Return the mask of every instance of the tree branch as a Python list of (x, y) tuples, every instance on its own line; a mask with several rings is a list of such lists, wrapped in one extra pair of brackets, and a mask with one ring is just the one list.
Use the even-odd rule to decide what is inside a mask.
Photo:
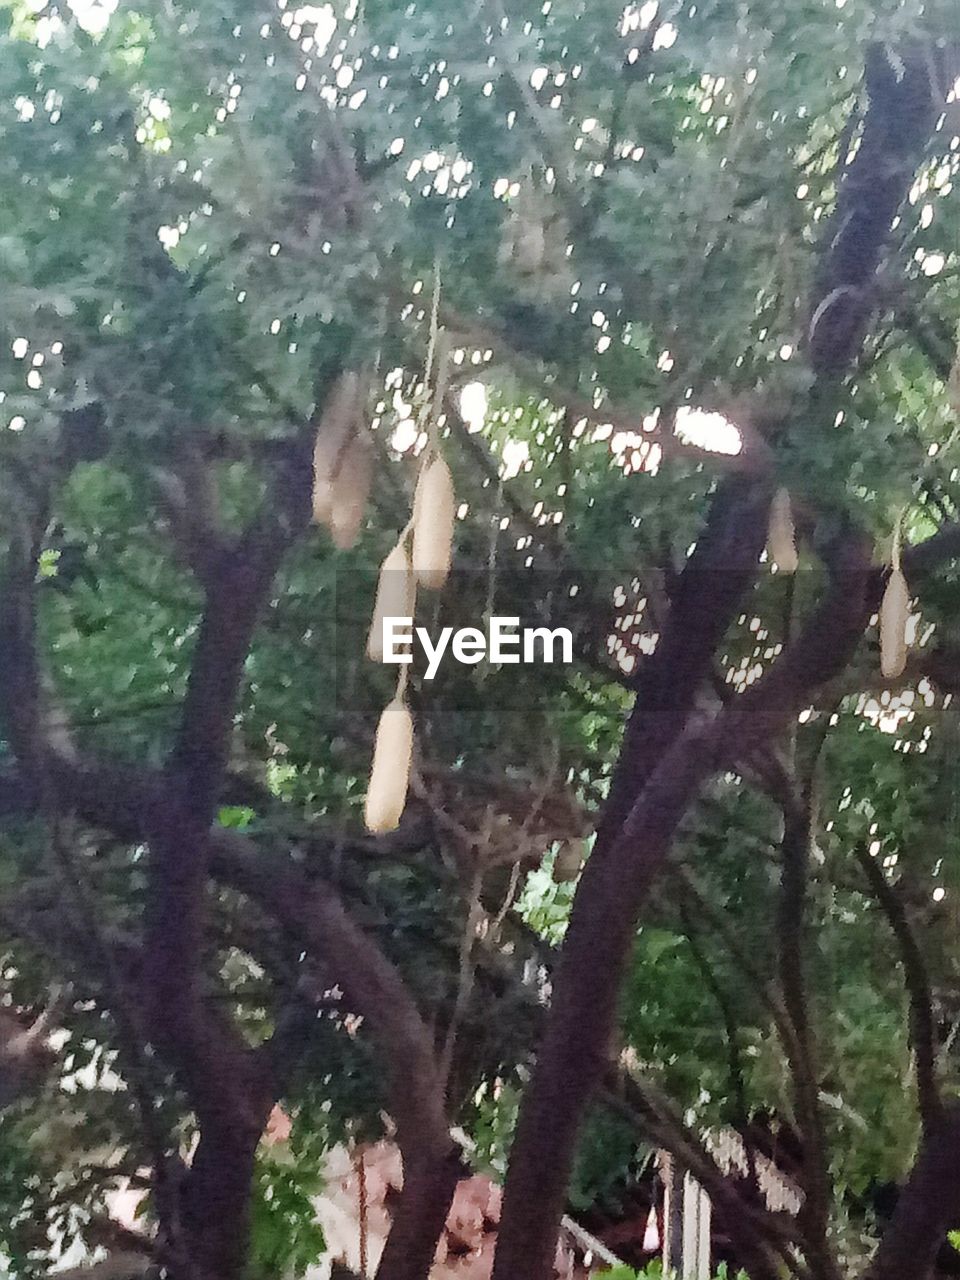
[(769, 1211), (754, 1205), (744, 1198), (701, 1141), (689, 1128), (668, 1101), (649, 1083), (624, 1069), (612, 1075), (602, 1095), (604, 1103), (636, 1126), (651, 1140), (675, 1157), (700, 1183), (710, 1196), (743, 1260), (749, 1261), (751, 1280), (772, 1280), (781, 1273), (776, 1257), (794, 1269), (791, 1246), (794, 1242), (792, 1224)]
[(220, 523), (215, 490), (209, 462), (198, 445), (186, 447), (173, 469), (155, 468), (153, 473), (163, 508), (169, 519), (172, 530), (188, 564), (199, 581), (206, 586), (211, 586), (217, 579), (222, 561), (228, 551), (228, 543)]
[(894, 49), (878, 43), (867, 49), (864, 77), (869, 100), (855, 157), (843, 170), (836, 210), (825, 231), (826, 248), (810, 304), (809, 358), (816, 374), (832, 380), (846, 372), (860, 348), (876, 301), (876, 275), (896, 215), (908, 191), (946, 98), (931, 81), (930, 43), (918, 39)]
[(937, 1082), (936, 1043), (932, 996), (926, 964), (897, 888), (888, 882), (878, 861), (863, 846), (857, 846), (854, 852), (875, 897), (889, 924), (897, 943), (909, 1002), (910, 1038), (915, 1062), (919, 1111), (925, 1135), (932, 1135), (943, 1118), (943, 1103)]
[(593, 858), (602, 855), (616, 837), (637, 797), (666, 750), (683, 730), (712, 662), (714, 651), (733, 620), (742, 597), (755, 576), (767, 531), (768, 491), (740, 476), (731, 476), (718, 489), (702, 533), (673, 593), (668, 620), (654, 653), (643, 666), (635, 705), (625, 729), (624, 739), (599, 828)]
[(361, 1014), (379, 1045), (387, 1074), (389, 1105), (395, 1121), (404, 1165), (404, 1188), (378, 1272), (378, 1280), (422, 1280), (429, 1269), (459, 1175), (461, 1161), (446, 1118), (443, 1080), (430, 1034), (399, 972), (352, 920), (331, 884), (309, 880), (291, 868), (282, 874), (254, 854), (245, 838), (221, 829), (210, 837), (213, 870), (233, 887), (255, 899), (312, 952), (325, 960), (353, 1010)]
[(32, 776), (39, 793), (47, 786), (44, 767), (42, 689), (37, 644), (35, 580), (46, 520), (45, 504), (30, 502), (24, 494), (24, 506), (10, 540), (2, 586), (3, 605), (0, 611), (0, 725), (24, 771)]
[(816, 1275), (826, 1277), (839, 1275), (828, 1241), (831, 1194), (828, 1153), (819, 1096), (819, 1082), (814, 1040), (809, 1018), (806, 981), (806, 915), (811, 837), (810, 807), (799, 794), (790, 794), (784, 806), (784, 836), (781, 848), (781, 888), (778, 911), (779, 974), (784, 1003), (796, 1035), (796, 1053), (789, 1056), (796, 1110), (803, 1150), (803, 1182), (806, 1196), (802, 1214), (806, 1242)]
[[(604, 850), (594, 850), (581, 879), (563, 949), (536, 1075), (524, 1098), (508, 1176), (493, 1280), (510, 1280), (520, 1273), (534, 1280), (548, 1279), (581, 1114), (603, 1075), (605, 1050), (615, 1027), (617, 995), (639, 911), (650, 885), (665, 861), (676, 827), (704, 781), (717, 769), (734, 762), (782, 732), (802, 708), (811, 689), (847, 663), (870, 617), (869, 587), (871, 575), (868, 549), (858, 536), (843, 541), (833, 560), (831, 589), (798, 638), (759, 682), (729, 704), (710, 722), (690, 726), (663, 751), (619, 830)], [(715, 629), (717, 620), (708, 614), (703, 624)], [(686, 693), (682, 685), (672, 685), (679, 698)]]
[(749, 1113), (742, 1057), (739, 1040), (739, 1029), (732, 1005), (716, 973), (700, 943), (685, 903), (681, 898), (680, 911), (688, 947), (706, 987), (712, 996), (723, 1024), (727, 1050), (728, 1071), (733, 1103), (731, 1119), (743, 1138), (750, 1182), (756, 1189), (757, 1175), (754, 1149), (748, 1140)]
[[(210, 1028), (201, 1008), (198, 967), (204, 930), (205, 846), (227, 763), (236, 702), (246, 658), (262, 605), (287, 547), (309, 521), (309, 437), (306, 425), (298, 438), (299, 447), (270, 486), (259, 514), (233, 547), (220, 553), (205, 580), (206, 599), (177, 734), (162, 784), (148, 810), (147, 831), (150, 849), (146, 951), (152, 1025), (161, 1042), (169, 1045), (182, 1069), (201, 1050), (211, 1050)], [(196, 1087), (202, 1075), (219, 1075), (215, 1061), (188, 1068)], [(236, 1042), (228, 1055), (236, 1061), (241, 1049)]]
[[(546, 399), (569, 413), (573, 421), (582, 419), (595, 424), (610, 424), (617, 430), (637, 432), (642, 430), (645, 439), (660, 446), (665, 458), (682, 458), (713, 465), (721, 472), (733, 471), (757, 475), (769, 474), (772, 464), (771, 451), (758, 424), (747, 410), (735, 416), (735, 423), (741, 435), (741, 451), (736, 454), (720, 453), (685, 441), (672, 430), (673, 422), (669, 415), (663, 415), (654, 428), (648, 432), (642, 425), (643, 413), (639, 410), (605, 401), (597, 405), (592, 398), (573, 389), (561, 386), (539, 361), (519, 349), (520, 343), (507, 332), (479, 324), (465, 317), (447, 305), (441, 304), (442, 323), (465, 342), (481, 348), (490, 348), (521, 377), (541, 390)], [(722, 408), (734, 418), (734, 408), (717, 405), (718, 411)]]
[(873, 1261), (865, 1273), (864, 1280), (902, 1280), (906, 1276), (927, 1280), (948, 1229), (960, 1219), (960, 1106), (952, 1102), (944, 1110), (941, 1120), (923, 1141), (912, 1171)]

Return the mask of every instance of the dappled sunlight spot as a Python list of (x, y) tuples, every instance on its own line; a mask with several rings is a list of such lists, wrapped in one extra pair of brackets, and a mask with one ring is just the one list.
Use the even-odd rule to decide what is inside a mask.
[(738, 666), (727, 670), (724, 682), (731, 685), (737, 693), (741, 693), (761, 678), (764, 672), (763, 663), (755, 661), (756, 652), (741, 659)]
[[(283, 12), (281, 22), (291, 39), (305, 44), (305, 50), (320, 56), (325, 53), (337, 29), (337, 20), (332, 5), (307, 5)], [(305, 28), (313, 28), (311, 30), (305, 33)]]
[(709, 451), (733, 456), (741, 452), (743, 445), (741, 434), (736, 425), (719, 412), (684, 406), (677, 410), (675, 417), (675, 432), (683, 441)]
[(647, 443), (642, 434), (632, 431), (618, 431), (611, 437), (611, 451), (616, 458), (625, 455), (628, 450), (636, 448)]
[(925, 276), (932, 277), (939, 275), (943, 270), (946, 264), (946, 259), (944, 255), (940, 253), (935, 253), (927, 254), (921, 250), (917, 250), (917, 259)]
[(502, 456), (501, 475), (504, 480), (512, 479), (520, 473), (530, 456), (529, 446), (527, 442), (522, 440), (509, 439), (504, 444), (502, 450)]
[(486, 387), (482, 382), (474, 381), (465, 384), (461, 389), (459, 401), (460, 413), (470, 433), (478, 432), (483, 428), (486, 418), (488, 403)]
[(437, 151), (430, 151), (410, 162), (405, 175), (408, 182), (413, 182), (422, 174), (427, 175), (429, 180), (421, 187), (420, 193), (423, 198), (435, 193), (455, 200), (464, 198), (473, 187), (469, 176), (473, 170), (473, 163), (458, 153), (451, 157)]
[(404, 418), (397, 425), (390, 438), (390, 447), (396, 452), (402, 454), (407, 452), (415, 446), (419, 434), (415, 421), (411, 418)]
[(607, 652), (622, 672), (628, 675), (634, 672), (641, 656), (648, 656), (654, 652), (660, 636), (656, 631), (644, 630), (648, 600), (642, 592), (641, 579), (634, 578), (628, 583), (620, 583), (613, 590), (610, 597), (616, 613), (613, 628), (608, 634), (606, 640)]
[(64, 24), (57, 14), (45, 14), (38, 19), (35, 29), (35, 38), (37, 46), (41, 49), (45, 49), (56, 36), (63, 30)]
[[(154, 95), (149, 98), (147, 105), (147, 109), (150, 116), (157, 121), (166, 121), (170, 119), (172, 113), (170, 104), (163, 98), (157, 95)], [(239, 92), (239, 85), (236, 90)]]
[(392, 398), (392, 407), (397, 415), (401, 420), (409, 418), (412, 414), (412, 403), (404, 395), (401, 387), (395, 385)]
[(624, 469), (628, 474), (642, 472), (654, 475), (658, 472), (662, 457), (662, 447), (657, 443), (644, 442), (638, 448), (631, 451)]
[[(855, 702), (853, 710), (867, 725), (886, 735), (897, 735), (906, 726), (915, 722), (919, 710), (934, 708), (937, 700), (934, 689), (927, 679), (923, 678), (915, 685), (898, 691), (884, 690), (876, 694), (862, 693)], [(894, 745), (896, 750), (926, 752), (932, 733), (930, 726), (926, 725), (918, 739), (908, 742), (899, 737)]]
[(620, 32), (621, 36), (626, 36), (634, 32), (648, 29), (656, 17), (659, 10), (659, 0), (647, 0), (642, 5), (630, 4), (626, 6), (621, 17)]
[(68, 6), (76, 19), (79, 26), (87, 33), (93, 35), (99, 35), (106, 31), (112, 16), (118, 6), (118, 0), (68, 0)]
[(678, 32), (676, 26), (672, 23), (666, 22), (658, 28), (652, 44), (653, 50), (668, 49), (674, 45), (678, 36)]

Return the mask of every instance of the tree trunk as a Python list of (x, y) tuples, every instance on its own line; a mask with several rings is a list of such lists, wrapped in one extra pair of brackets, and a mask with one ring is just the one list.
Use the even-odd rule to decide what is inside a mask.
[(865, 1280), (927, 1280), (932, 1271), (937, 1254), (949, 1229), (960, 1224), (960, 1107), (955, 1104), (945, 1111), (937, 1127), (923, 1142), (912, 1172), (873, 1262), (866, 1272)]
[(639, 796), (612, 848), (590, 858), (577, 892), (534, 1079), (526, 1092), (509, 1168), (493, 1280), (550, 1280), (553, 1256), (580, 1122), (590, 1096), (602, 1077), (615, 1026), (617, 998), (641, 906), (650, 885), (666, 859), (676, 827), (704, 781), (722, 764), (730, 765), (780, 734), (818, 684), (829, 679), (848, 662), (870, 616), (872, 600), (869, 549), (859, 536), (841, 542), (832, 562), (832, 588), (799, 636), (759, 683), (730, 703), (711, 724), (685, 734), (663, 760)]
[(250, 1237), (250, 1207), (255, 1155), (262, 1127), (254, 1135), (253, 1127), (221, 1131), (211, 1126), (204, 1130), (183, 1188), (181, 1211), (182, 1215), (181, 1246), (187, 1256), (184, 1276), (176, 1275), (173, 1280), (242, 1280), (247, 1268)]
[(667, 627), (644, 673), (593, 852), (580, 881), (554, 987), (554, 997), (534, 1079), (526, 1092), (510, 1162), (494, 1272), (495, 1280), (547, 1280), (552, 1275), (557, 1235), (579, 1124), (590, 1096), (603, 1077), (615, 1024), (617, 999), (641, 903), (668, 850), (676, 826), (711, 767), (692, 737), (681, 736), (715, 651), (754, 575), (766, 532), (769, 492), (753, 480), (735, 476), (717, 491), (705, 529), (678, 583)]
[(438, 1241), (446, 1222), (460, 1172), (460, 1163), (456, 1149), (451, 1145), (449, 1152), (417, 1160), (408, 1168), (405, 1163), (403, 1190), (380, 1263), (376, 1273), (376, 1280), (427, 1280), (434, 1258)]
[(579, 886), (555, 984), (555, 993), (535, 1077), (524, 1100), (505, 1187), (504, 1209), (497, 1246), (493, 1280), (552, 1280), (558, 1228), (564, 1210), (568, 1179), (579, 1125), (589, 1099), (608, 1068), (608, 1052), (615, 1030), (618, 995), (633, 939), (639, 906), (667, 853), (678, 822), (713, 765), (694, 742), (685, 741), (666, 760), (644, 792), (643, 800), (625, 827), (617, 848), (635, 854), (625, 875), (622, 857), (609, 856), (588, 862)]

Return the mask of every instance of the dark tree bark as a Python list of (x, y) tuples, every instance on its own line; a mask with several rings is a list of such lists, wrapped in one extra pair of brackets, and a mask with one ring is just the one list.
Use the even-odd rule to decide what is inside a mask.
[[(328, 959), (381, 1044), (404, 1158), (406, 1187), (378, 1280), (423, 1280), (456, 1183), (457, 1166), (430, 1036), (398, 974), (353, 924), (332, 891), (291, 876), (271, 885), (251, 874), (211, 830), (222, 785), (243, 666), (263, 602), (286, 549), (305, 526), (309, 511), (309, 438), (303, 433), (261, 514), (236, 543), (199, 536), (187, 508), (181, 542), (206, 598), (177, 740), (163, 774), (85, 766), (48, 739), (33, 616), (33, 578), (41, 521), (30, 523), (7, 573), (11, 590), (0, 612), (0, 714), (16, 757), (19, 810), (79, 812), (85, 820), (149, 843), (150, 873), (142, 976), (146, 1033), (175, 1072), (199, 1121), (200, 1141), (182, 1187), (179, 1222), (185, 1234), (183, 1280), (237, 1280), (246, 1259), (249, 1200), (255, 1148), (278, 1088), (270, 1053), (251, 1051), (236, 1027), (213, 1011), (207, 998), (205, 897), (212, 875), (237, 884)], [(677, 824), (706, 778), (779, 732), (815, 686), (845, 663), (876, 600), (878, 577), (866, 570), (860, 545), (851, 539), (827, 607), (759, 685), (712, 720), (697, 720), (695, 703), (716, 650), (754, 574), (765, 531), (769, 480), (763, 466), (758, 477), (737, 477), (723, 485), (675, 596), (670, 621), (646, 669), (595, 849), (578, 892), (536, 1075), (524, 1103), (508, 1181), (495, 1274), (498, 1280), (547, 1280), (577, 1133), (584, 1109), (606, 1070), (620, 982), (643, 899), (666, 858)], [(810, 359), (815, 372), (830, 379), (844, 371), (860, 344), (872, 305), (872, 288), (893, 219), (935, 118), (930, 70), (942, 60), (913, 45), (895, 63), (887, 50), (871, 50), (866, 74), (870, 100), (857, 157), (843, 177), (836, 225), (811, 302)], [(926, 1230), (942, 1232), (949, 1205), (933, 1216), (928, 1196), (940, 1176), (957, 1179), (947, 1138), (955, 1129), (952, 1116), (928, 1134), (914, 1177), (877, 1261), (875, 1280), (891, 1278)], [(909, 571), (960, 549), (960, 532), (954, 529), (904, 561)], [(63, 466), (77, 461), (64, 424)], [(0, 807), (14, 803), (0, 779)]]
[(936, 1028), (930, 982), (924, 957), (910, 922), (898, 886), (889, 883), (879, 862), (863, 847), (856, 851), (858, 861), (873, 892), (890, 925), (898, 945), (909, 1005), (910, 1041), (914, 1059), (917, 1082), (918, 1105), (925, 1135), (932, 1135), (942, 1120), (942, 1103), (937, 1078), (937, 1047)]
[(870, 617), (872, 576), (867, 549), (858, 537), (842, 544), (833, 567), (833, 587), (800, 636), (759, 683), (731, 703), (710, 722), (688, 728), (657, 767), (637, 799), (612, 847), (599, 859), (589, 861), (575, 899), (535, 1076), (525, 1095), (507, 1179), (494, 1274), (495, 1280), (549, 1280), (579, 1125), (589, 1099), (603, 1077), (614, 1032), (617, 998), (641, 906), (653, 880), (665, 861), (676, 827), (703, 782), (721, 767), (731, 765), (784, 730), (816, 685), (841, 670), (849, 659)]
[(863, 1280), (926, 1280), (931, 1274), (936, 1256), (948, 1230), (960, 1221), (960, 1106), (951, 1103), (922, 1144), (915, 1165), (873, 1262)]
[(754, 575), (765, 537), (767, 505), (764, 495), (751, 495), (749, 482), (736, 476), (717, 494), (706, 528), (681, 577), (664, 634), (646, 670), (630, 720), (593, 853), (583, 873), (554, 985), (554, 1000), (538, 1055), (538, 1069), (524, 1099), (508, 1174), (495, 1268), (499, 1280), (523, 1273), (537, 1279), (550, 1276), (576, 1136), (586, 1103), (605, 1071), (621, 975), (641, 902), (668, 848), (677, 822), (711, 767), (700, 741), (692, 734), (677, 749), (716, 648)]
[[(262, 603), (286, 549), (306, 525), (309, 512), (309, 437), (305, 430), (292, 472), (279, 478), (277, 492), (234, 545), (204, 560), (205, 608), (174, 749), (162, 775), (139, 775), (135, 770), (99, 771), (78, 766), (70, 747), (54, 735), (42, 684), (35, 623), (36, 563), (42, 544), (46, 495), (26, 487), (22, 530), (12, 539), (0, 625), (5, 652), (0, 678), (0, 711), (5, 732), (28, 784), (26, 799), (47, 821), (81, 804), (84, 792), (92, 807), (127, 831), (135, 828), (150, 848), (145, 927), (135, 1002), (128, 991), (111, 990), (112, 998), (138, 1006), (137, 1034), (151, 1041), (176, 1075), (196, 1115), (200, 1137), (193, 1166), (182, 1181), (176, 1207), (169, 1196), (158, 1197), (163, 1245), (176, 1280), (233, 1280), (241, 1274), (247, 1250), (248, 1211), (255, 1149), (273, 1102), (274, 1085), (267, 1056), (253, 1052), (236, 1027), (207, 1003), (204, 967), (209, 834), (227, 761), (235, 706), (245, 660)], [(114, 1011), (129, 1030), (129, 1008)], [(125, 790), (111, 794), (111, 785), (120, 782)]]
[(250, 895), (316, 955), (324, 959), (342, 987), (349, 1008), (362, 1015), (378, 1045), (385, 1068), (388, 1105), (394, 1119), (403, 1162), (404, 1184), (376, 1280), (425, 1280), (450, 1206), (461, 1167), (459, 1152), (451, 1136), (445, 1109), (444, 1089), (432, 1037), (398, 971), (351, 920), (332, 885), (306, 880), (302, 873), (292, 868), (283, 873), (253, 856), (243, 836), (221, 831), (210, 837), (214, 870), (225, 882)]
[(880, 44), (868, 48), (865, 63), (865, 86), (870, 99), (855, 155), (848, 166), (845, 155), (839, 156), (842, 172), (836, 214), (827, 227), (826, 248), (811, 303), (809, 358), (815, 373), (830, 379), (848, 371), (860, 348), (877, 303), (876, 276), (892, 231), (893, 221), (908, 192), (953, 78), (939, 86), (935, 81), (950, 74), (954, 60), (934, 50), (931, 42), (918, 41), (896, 49)]
[(255, 1151), (274, 1098), (266, 1061), (252, 1052), (236, 1027), (213, 1012), (204, 996), (208, 976), (204, 971), (210, 831), (228, 758), (230, 734), (244, 664), (262, 603), (287, 545), (286, 537), (267, 537), (265, 530), (246, 535), (222, 560), (217, 578), (207, 583), (207, 602), (192, 663), (179, 731), (163, 780), (148, 811), (146, 832), (150, 853), (146, 920), (144, 987), (149, 1037), (176, 1072), (195, 1111), (201, 1138), (182, 1190), (177, 1254), (189, 1268), (190, 1280), (233, 1280), (241, 1275), (248, 1248), (249, 1210)]
[(458, 1153), (448, 1150), (409, 1161), (404, 1157), (404, 1181), (402, 1194), (376, 1274), (376, 1280), (426, 1280), (432, 1265), (438, 1241), (445, 1225), (461, 1169)]
[[(408, 1206), (410, 1227), (401, 1227), (392, 1257), (397, 1257), (397, 1272), (380, 1272), (391, 1280), (411, 1274), (399, 1241), (419, 1239), (416, 1266), (427, 1266), (455, 1184), (441, 1091), (434, 1086), (431, 1042), (398, 974), (349, 919), (332, 890), (304, 880), (303, 872), (291, 865), (282, 873), (256, 855), (246, 837), (220, 830), (209, 840), (210, 872), (216, 878), (251, 897), (344, 977), (351, 1002), (370, 1024), (392, 1069), (391, 1100), (404, 1141), (417, 1153), (409, 1168), (417, 1169)], [(614, 903), (610, 916), (622, 939), (602, 953), (614, 966), (621, 964), (633, 929), (622, 924), (631, 909), (618, 908), (625, 884), (633, 901), (642, 896), (652, 866), (663, 853), (674, 821), (703, 776), (777, 732), (804, 704), (812, 687), (844, 665), (878, 599), (882, 577), (869, 567), (863, 545), (851, 539), (833, 564), (834, 587), (810, 624), (759, 684), (728, 706), (715, 721), (690, 727), (655, 773), (601, 870), (628, 855), (635, 877), (624, 882), (605, 869), (599, 887)], [(148, 770), (102, 768), (88, 761), (64, 759), (51, 751), (47, 766), (57, 777), (56, 802), (89, 823), (129, 840), (141, 840), (164, 780)], [(580, 1108), (607, 1062), (603, 1046), (612, 1027), (617, 983), (609, 968), (597, 1006), (596, 953), (592, 948), (579, 968), (579, 995), (586, 1010), (601, 1009), (581, 1037), (577, 1000), (569, 1000), (574, 1032), (563, 1066), (574, 1087), (568, 1091), (562, 1074), (539, 1134), (543, 1146), (565, 1158), (572, 1144), (577, 1124), (561, 1126), (559, 1146), (551, 1144), (566, 1111)], [(960, 553), (960, 532), (949, 528), (909, 554), (906, 567), (915, 576)], [(0, 771), (0, 814), (30, 813), (39, 799), (18, 767)], [(533, 1210), (551, 1195), (561, 1209), (567, 1174), (552, 1177), (549, 1163), (537, 1166), (526, 1208)], [(190, 1199), (198, 1207), (210, 1193), (200, 1194), (201, 1178), (217, 1184), (216, 1114), (209, 1115), (204, 1136), (215, 1140), (204, 1149)], [(549, 1212), (538, 1220), (520, 1213), (516, 1270), (501, 1270), (501, 1275), (536, 1276), (526, 1246), (526, 1234), (551, 1221)], [(246, 1164), (263, 1121), (256, 1117), (229, 1153), (226, 1137), (220, 1147), (238, 1169)], [(242, 1232), (246, 1212), (240, 1176), (223, 1190), (226, 1215)], [(204, 1258), (204, 1266), (214, 1268), (213, 1250), (221, 1253), (224, 1266), (233, 1266), (239, 1252), (225, 1227)], [(544, 1265), (552, 1265), (556, 1226), (548, 1230)], [(231, 1074), (248, 1066), (242, 1058), (229, 1066)], [(418, 1161), (428, 1150), (434, 1173)]]
[(183, 1186), (182, 1217), (190, 1274), (200, 1280), (224, 1280), (245, 1275), (249, 1251), (250, 1203), (255, 1153), (269, 1113), (269, 1106), (265, 1112), (241, 1128), (232, 1115), (226, 1128), (220, 1129), (207, 1118)]
[(752, 479), (739, 475), (728, 478), (718, 489), (697, 546), (684, 569), (671, 602), (669, 618), (656, 649), (645, 666), (599, 827), (591, 861), (602, 858), (615, 840), (638, 795), (656, 767), (684, 729), (710, 669), (716, 649), (735, 616), (744, 594), (754, 580), (766, 535), (768, 493)]
[(801, 1175), (805, 1198), (800, 1214), (807, 1260), (816, 1280), (837, 1280), (838, 1268), (830, 1246), (829, 1231), (832, 1189), (827, 1142), (820, 1101), (820, 1080), (814, 1031), (810, 1021), (807, 996), (807, 901), (813, 831), (809, 797), (790, 788), (784, 799), (784, 834), (781, 850), (781, 881), (777, 928), (779, 943), (779, 978), (784, 1004), (794, 1032), (794, 1045), (789, 1053), (795, 1108), (802, 1147)]

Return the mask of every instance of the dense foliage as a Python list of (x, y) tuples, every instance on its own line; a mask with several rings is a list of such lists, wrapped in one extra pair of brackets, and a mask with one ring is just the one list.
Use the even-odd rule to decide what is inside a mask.
[[(126, 1246), (104, 1219), (119, 1185), (145, 1190), (140, 1248), (178, 1277), (302, 1274), (324, 1247), (310, 1208), (329, 1148), (397, 1132), (408, 1176), (381, 1280), (425, 1276), (458, 1170), (449, 1128), (460, 1126), (477, 1165), (503, 1175), (524, 1106), (505, 1200), (502, 1275), (545, 1280), (562, 1207), (617, 1211), (657, 1145), (675, 1151), (709, 1187), (739, 1262), (758, 1280), (781, 1267), (822, 1280), (862, 1273), (885, 1226), (877, 1189), (918, 1184), (930, 1216), (906, 1193), (874, 1274), (933, 1255), (960, 1218), (954, 1111), (960, 998), (956, 783), (960, 380), (957, 370), (960, 126), (954, 0), (699, 0), (625, 6), (600, 0), (366, 0), (343, 4), (6, 0), (0, 7), (0, 531), (0, 906), (3, 964), (0, 1040), (0, 1248), (18, 1277), (39, 1274), (69, 1249)], [(438, 346), (447, 371), (438, 430), (457, 491), (456, 569), (444, 593), (420, 597), (422, 625), (466, 626), (498, 614), (574, 631), (572, 665), (444, 667), (435, 681), (411, 676), (417, 763), (401, 829), (371, 838), (361, 822), (373, 734), (397, 674), (364, 655), (378, 566), (407, 520), (431, 410)], [(375, 477), (359, 541), (342, 550), (308, 520), (312, 449), (344, 370), (362, 374)], [(702, 1137), (729, 1127), (782, 1163), (806, 1199), (790, 1225), (715, 1162)], [(903, 675), (881, 678), (876, 623), (887, 563), (900, 542), (915, 602)], [(801, 569), (787, 576), (762, 554), (772, 493), (791, 494)], [(282, 1159), (257, 1143), (275, 1102), (294, 1120)], [(597, 841), (578, 885), (559, 872)], [(22, 1047), (26, 1028), (47, 1007), (51, 1028)]]

